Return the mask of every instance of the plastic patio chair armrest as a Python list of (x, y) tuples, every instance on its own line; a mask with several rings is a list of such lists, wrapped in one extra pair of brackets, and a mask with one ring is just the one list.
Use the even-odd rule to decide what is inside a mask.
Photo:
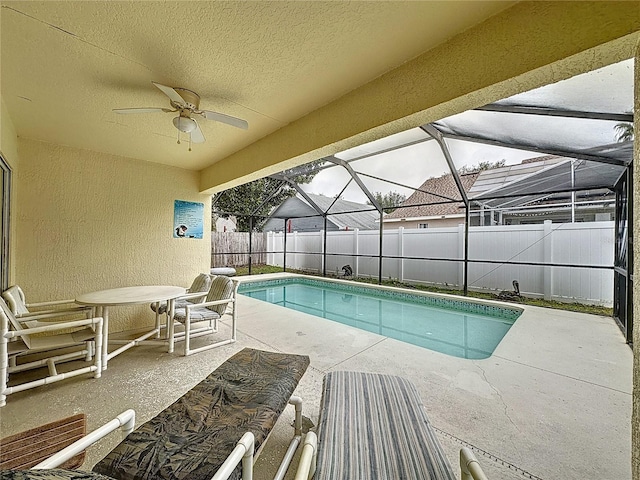
[(67, 300), (61, 300), (42, 302), (34, 303), (30, 303), (24, 304), (28, 307), (39, 307), (53, 305), (75, 304), (75, 300), (71, 299)]
[(68, 316), (85, 312), (91, 309), (91, 307), (83, 307), (79, 308), (73, 309), (49, 310), (40, 312), (34, 312), (21, 315), (16, 317), (17, 319), (26, 320), (35, 320), (47, 318), (51, 318)]
[(190, 300), (192, 299), (205, 297), (209, 293), (207, 292), (196, 292), (192, 293), (188, 293), (179, 297), (177, 297), (177, 300)]
[(56, 468), (66, 461), (82, 451), (115, 430), (121, 428), (124, 438), (134, 429), (135, 423), (135, 411), (130, 409), (121, 413), (114, 419), (83, 437), (60, 451), (54, 455), (36, 465), (32, 469), (36, 470)]
[(317, 437), (315, 433), (310, 431), (306, 434), (302, 449), (298, 467), (295, 475), (294, 480), (309, 480), (314, 475), (317, 455)]
[(95, 317), (95, 318), (64, 322), (56, 322), (48, 325), (9, 331), (3, 336), (6, 338), (11, 338), (39, 333), (60, 331), (65, 329), (91, 325), (98, 325), (101, 327), (103, 321), (103, 317)]
[[(192, 306), (202, 308), (200, 307), (205, 307), (235, 302), (235, 298), (227, 298), (229, 299), (224, 299), (206, 302), (195, 304)], [(191, 306), (187, 306), (187, 308), (191, 308)]]

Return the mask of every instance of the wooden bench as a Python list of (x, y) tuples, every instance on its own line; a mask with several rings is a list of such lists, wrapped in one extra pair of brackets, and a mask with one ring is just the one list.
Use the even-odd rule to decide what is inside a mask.
[[(196, 480), (252, 478), (254, 452), (260, 450), (288, 402), (296, 406), (295, 434), (281, 468), (283, 476), (301, 439), (302, 419), (300, 398), (291, 396), (310, 362), (307, 356), (284, 354), (246, 348), (227, 360), (205, 379), (167, 408), (132, 432), (103, 459), (94, 466), (95, 478), (111, 478), (121, 480), (140, 480), (183, 479)], [(72, 445), (53, 458), (33, 468), (55, 468), (70, 455), (74, 454)], [(3, 479), (24, 479), (26, 470), (12, 476), (3, 472)]]
[[(385, 479), (422, 480), (458, 480), (430, 424), (419, 396), (413, 384), (407, 380), (397, 376), (356, 372), (336, 371), (325, 375), (317, 435), (310, 431), (306, 436), (299, 466), (295, 480), (306, 480), (315, 476), (315, 480)], [(470, 469), (476, 471), (477, 461), (466, 448), (463, 470), (463, 478), (485, 479), (484, 474), (474, 477), (464, 476)]]

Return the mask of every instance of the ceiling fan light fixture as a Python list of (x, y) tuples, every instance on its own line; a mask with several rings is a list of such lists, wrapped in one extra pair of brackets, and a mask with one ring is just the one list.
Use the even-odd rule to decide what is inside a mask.
[(196, 121), (191, 118), (182, 116), (178, 116), (173, 119), (173, 123), (176, 128), (181, 131), (185, 133), (190, 133), (195, 130), (197, 127)]

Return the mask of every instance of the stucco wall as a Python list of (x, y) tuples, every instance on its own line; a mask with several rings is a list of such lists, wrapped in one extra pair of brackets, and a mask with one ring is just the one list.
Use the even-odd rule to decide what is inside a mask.
[[(16, 282), (22, 286), (29, 301), (49, 300), (73, 297), (80, 293), (116, 287), (150, 284), (168, 284), (188, 286), (196, 273), (209, 270), (210, 254), (210, 196), (198, 194), (198, 172), (33, 141), (18, 139), (20, 169), (14, 181), (18, 186), (17, 201), (13, 210), (16, 232), (14, 247), (16, 254)], [(175, 199), (205, 203), (204, 239), (174, 239), (172, 233)], [(110, 310), (110, 331), (114, 332), (132, 329), (154, 322), (151, 310), (146, 306), (116, 307)]]
[(633, 185), (634, 205), (633, 228), (635, 240), (633, 249), (634, 261), (634, 282), (633, 291), (634, 299), (633, 312), (634, 323), (633, 340), (634, 349), (633, 386), (632, 440), (632, 480), (640, 480), (640, 320), (638, 316), (640, 312), (640, 183), (640, 137), (638, 133), (640, 129), (640, 42), (636, 45), (635, 62), (635, 80), (634, 84), (635, 96), (634, 121), (635, 136), (634, 159), (634, 180)]

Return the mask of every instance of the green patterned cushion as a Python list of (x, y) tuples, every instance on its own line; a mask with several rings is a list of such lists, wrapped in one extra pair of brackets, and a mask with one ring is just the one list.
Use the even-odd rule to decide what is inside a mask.
[[(94, 471), (122, 480), (210, 480), (245, 432), (250, 431), (255, 435), (256, 450), (261, 446), (288, 402), (309, 363), (308, 356), (277, 353), (245, 348), (226, 361), (206, 378), (174, 403), (134, 431), (94, 467)], [(239, 465), (230, 478), (237, 480), (242, 472)]]

